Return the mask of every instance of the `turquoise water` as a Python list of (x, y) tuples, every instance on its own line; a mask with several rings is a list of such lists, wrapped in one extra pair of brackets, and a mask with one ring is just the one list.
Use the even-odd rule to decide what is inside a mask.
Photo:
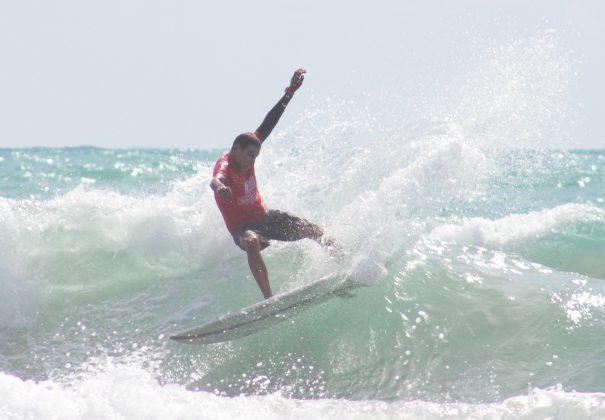
[[(265, 148), (258, 164), (260, 186), (270, 206), (287, 209), (321, 222), (352, 252), (347, 266), (339, 266), (314, 243), (277, 244), (264, 253), (275, 290), (285, 290), (311, 281), (327, 271), (357, 269), (371, 285), (352, 299), (336, 299), (262, 333), (226, 344), (193, 346), (170, 342), (166, 336), (260, 299), (260, 294), (247, 269), (244, 255), (233, 246), (207, 187), (213, 163), (221, 151), (65, 149), (2, 149), (0, 216), (2, 280), (0, 386), (6, 413), (43, 413), (49, 400), (63, 399), (68, 413), (96, 413), (103, 418), (137, 409), (155, 399), (186, 413), (190, 404), (224, 417), (238, 416), (244, 407), (279, 418), (283, 410), (297, 410), (313, 417), (340, 409), (361, 418), (376, 412), (392, 418), (402, 414), (467, 416), (473, 413), (507, 416), (516, 404), (530, 410), (541, 407), (602, 414), (605, 386), (602, 343), (605, 336), (605, 151), (480, 151), (453, 139), (426, 139), (399, 145), (409, 151), (400, 164), (351, 148), (340, 157), (344, 167), (325, 165), (290, 151), (286, 137)], [(133, 400), (124, 409), (116, 398), (125, 391)], [(386, 163), (382, 166), (358, 162), (361, 157)], [(105, 407), (90, 408), (100, 399)]]
[(557, 94), (565, 85), (563, 64), (540, 37), (505, 48), (495, 48), (452, 111), (445, 113), (439, 100), (426, 118), (398, 117), (396, 107), (379, 113), (371, 105), (332, 100), (314, 104), (291, 125), (270, 137), (256, 163), (260, 190), (269, 207), (292, 211), (322, 224), (350, 253), (342, 264), (334, 261), (313, 241), (273, 245), (264, 252), (274, 292), (302, 286), (329, 272), (353, 273), (370, 285), (350, 299), (335, 299), (261, 333), (228, 343), (200, 346), (171, 342), (168, 336), (259, 300), (262, 296), (248, 270), (245, 257), (229, 237), (208, 186), (214, 162), (224, 150), (110, 150), (94, 148), (0, 150), (0, 418), (279, 418), (605, 418), (605, 150), (585, 151), (531, 147), (535, 143), (555, 144), (554, 129), (563, 108)]

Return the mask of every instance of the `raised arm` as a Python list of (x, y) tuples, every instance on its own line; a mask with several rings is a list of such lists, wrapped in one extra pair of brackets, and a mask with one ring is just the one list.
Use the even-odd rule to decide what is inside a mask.
[(294, 72), (289, 86), (285, 88), (285, 93), (275, 106), (271, 109), (261, 124), (257, 129), (255, 133), (259, 140), (262, 142), (270, 135), (283, 113), (290, 100), (298, 88), (302, 85), (306, 71), (303, 69), (299, 69)]

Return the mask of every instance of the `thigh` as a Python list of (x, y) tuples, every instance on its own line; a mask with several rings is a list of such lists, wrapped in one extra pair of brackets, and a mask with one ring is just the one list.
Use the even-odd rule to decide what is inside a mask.
[(262, 222), (262, 226), (259, 226), (259, 233), (266, 238), (283, 241), (295, 241), (307, 237), (304, 233), (305, 231), (311, 223), (304, 219), (286, 212), (275, 210), (270, 210), (268, 215)]

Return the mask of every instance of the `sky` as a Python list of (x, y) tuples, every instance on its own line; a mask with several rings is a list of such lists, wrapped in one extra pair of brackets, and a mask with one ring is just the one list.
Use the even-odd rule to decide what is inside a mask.
[(39, 0), (0, 0), (0, 148), (95, 146), (100, 147), (227, 148), (238, 133), (255, 129), (282, 94), (295, 68), (303, 67), (309, 70), (304, 85), (292, 101), (280, 123), (281, 128), (291, 125), (304, 110), (325, 98), (350, 98), (382, 92), (406, 100), (418, 101), (430, 91), (434, 95), (436, 85), (449, 87), (464, 78), (468, 64), (480, 56), (479, 49), (491, 43), (510, 42), (554, 29), (557, 35), (557, 48), (570, 64), (565, 121), (569, 121), (567, 148), (605, 148), (605, 112), (601, 102), (605, 95), (605, 24), (605, 1), (512, 0), (406, 1), (311, 0), (304, 2), (277, 0), (203, 2), (190, 0)]

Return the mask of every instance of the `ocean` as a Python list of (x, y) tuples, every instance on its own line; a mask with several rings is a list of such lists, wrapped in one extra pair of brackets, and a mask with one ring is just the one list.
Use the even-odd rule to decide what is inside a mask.
[(172, 342), (169, 336), (261, 300), (262, 295), (249, 272), (246, 259), (227, 232), (208, 186), (215, 160), (226, 150), (62, 148), (0, 149), (0, 419), (281, 419), (552, 418), (605, 419), (605, 150), (574, 150), (555, 140), (567, 68), (545, 36), (493, 50), (453, 112), (445, 112), (446, 101), (424, 120), (381, 115), (370, 106), (347, 100), (319, 100), (268, 139), (256, 164), (259, 188), (269, 207), (290, 211), (321, 224), (347, 251), (344, 261), (335, 261), (316, 242), (275, 243), (263, 252), (274, 292), (290, 290), (333, 272), (352, 273), (367, 284), (351, 298), (335, 298), (260, 333), (226, 343), (201, 345)]

